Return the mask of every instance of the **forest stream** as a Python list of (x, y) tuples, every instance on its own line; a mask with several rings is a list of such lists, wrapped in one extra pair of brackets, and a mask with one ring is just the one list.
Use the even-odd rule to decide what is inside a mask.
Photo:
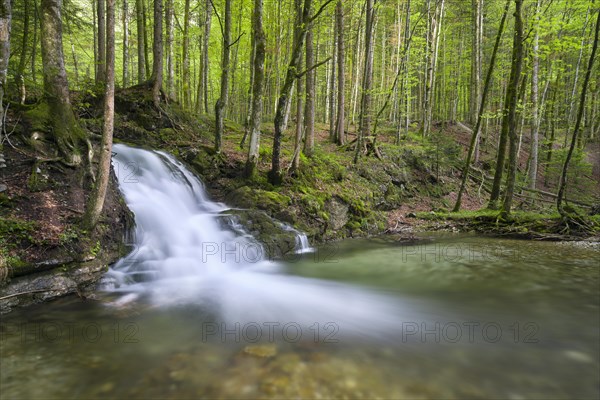
[(598, 244), (558, 243), (501, 239), (462, 234), (421, 234), (421, 240), (405, 244), (389, 238), (351, 239), (310, 248), (299, 232), (296, 253), (281, 260), (269, 260), (262, 248), (229, 213), (227, 205), (210, 201), (201, 182), (182, 164), (165, 153), (115, 145), (113, 163), (121, 189), (137, 223), (131, 253), (113, 266), (103, 279), (99, 301), (84, 301), (69, 297), (36, 307), (17, 310), (2, 318), (0, 348), (3, 360), (0, 381), (3, 398), (397, 398), (599, 398), (600, 374), (598, 333), (600, 329), (599, 252)]

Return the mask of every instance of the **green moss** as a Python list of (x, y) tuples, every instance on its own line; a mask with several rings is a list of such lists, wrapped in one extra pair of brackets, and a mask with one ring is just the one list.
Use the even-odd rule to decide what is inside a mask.
[(45, 102), (41, 102), (28, 110), (24, 114), (24, 120), (28, 123), (30, 127), (30, 131), (34, 132), (36, 131), (47, 132), (51, 126), (50, 109), (49, 105)]

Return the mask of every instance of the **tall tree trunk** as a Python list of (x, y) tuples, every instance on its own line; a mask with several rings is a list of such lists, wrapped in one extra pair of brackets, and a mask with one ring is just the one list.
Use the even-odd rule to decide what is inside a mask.
[(375, 15), (374, 0), (366, 0), (365, 48), (364, 70), (363, 75), (362, 86), (361, 107), (359, 121), (359, 130), (357, 138), (355, 155), (354, 158), (354, 163), (357, 163), (363, 150), (364, 138), (370, 135), (371, 123), (371, 97), (373, 70), (373, 39)]
[(3, 104), (7, 80), (8, 63), (10, 56), (10, 40), (12, 17), (11, 0), (1, 0), (0, 3), (0, 144), (2, 143), (5, 130), (4, 121), (5, 120), (4, 115), (5, 112)]
[[(304, 116), (303, 107), (304, 87), (304, 83), (302, 79), (296, 77), (296, 122), (295, 133), (294, 150), (291, 165), (291, 170), (296, 171), (299, 167), (300, 154), (304, 132)], [(295, 11), (294, 43), (296, 43), (298, 38), (302, 32), (302, 0), (295, 0)], [(301, 57), (296, 67), (296, 71), (302, 70), (303, 66), (302, 58)], [(308, 36), (308, 32), (306, 32), (306, 36)]]
[(85, 135), (78, 123), (72, 110), (67, 76), (64, 64), (62, 33), (62, 20), (61, 16), (62, 6), (62, 0), (41, 0), (41, 41), (45, 97), (48, 103), (52, 117), (52, 133), (58, 148), (66, 163), (70, 165), (78, 165), (82, 162), (81, 155), (80, 142), (85, 140)]
[(258, 161), (260, 137), (260, 126), (262, 119), (264, 80), (264, 68), (266, 48), (266, 38), (263, 29), (262, 17), (263, 9), (263, 0), (254, 0), (253, 34), (255, 49), (254, 54), (253, 65), (253, 85), (252, 102), (250, 124), (251, 128), (247, 162), (246, 165), (246, 177), (253, 177), (256, 172)]
[(206, 10), (203, 41), (202, 56), (202, 84), (204, 92), (203, 94), (204, 106), (204, 111), (207, 115), (209, 113), (208, 98), (208, 84), (209, 62), (209, 53), (208, 51), (211, 27), (212, 15), (212, 11), (211, 0), (206, 0), (205, 4)]
[(129, 38), (130, 34), (129, 29), (129, 21), (128, 0), (123, 0), (122, 16), (123, 34), (123, 81), (122, 86), (125, 88), (129, 86)]
[(338, 70), (337, 77), (338, 81), (337, 88), (337, 115), (335, 140), (338, 145), (343, 145), (345, 142), (345, 85), (345, 60), (344, 31), (343, 8), (342, 0), (338, 0), (336, 7), (337, 44), (338, 55), (337, 56)]
[(461, 184), (453, 211), (457, 212), (460, 210), (462, 198), (468, 177), (471, 161), (481, 127), (483, 116), (485, 109), (488, 93), (491, 86), (491, 82), (497, 54), (510, 4), (511, 0), (506, 0), (503, 14), (499, 26), (486, 77), (480, 104), (475, 127), (473, 130), (472, 135), (463, 170)]
[(152, 90), (153, 101), (156, 108), (160, 109), (160, 93), (162, 88), (163, 72), (163, 45), (162, 41), (163, 15), (163, 7), (162, 0), (154, 0), (154, 28), (153, 57), (153, 65), (151, 81), (153, 85)]
[[(19, 92), (19, 100), (21, 104), (24, 104), (26, 99), (26, 89), (24, 76), (27, 60), (27, 48), (29, 44), (29, 16), (30, 12), (29, 8), (29, 0), (24, 0), (23, 5), (23, 11), (24, 15), (23, 22), (23, 33), (20, 58), (16, 75), (16, 82)], [(0, 130), (2, 124), (0, 122)], [(2, 115), (0, 112), (0, 118)], [(2, 106), (0, 103), (0, 108)], [(35, 41), (34, 44), (35, 47)]]
[(146, 76), (147, 72), (146, 67), (145, 48), (146, 46), (145, 42), (144, 21), (145, 19), (143, 5), (143, 0), (136, 0), (136, 13), (137, 35), (137, 42), (138, 64), (138, 84), (141, 84), (146, 81), (147, 77)]
[(191, 85), (189, 53), (189, 34), (190, 12), (190, 0), (185, 0), (184, 11), (183, 41), (182, 50), (182, 67), (183, 89), (183, 107), (188, 110), (191, 109)]
[(333, 35), (331, 39), (332, 47), (332, 58), (330, 62), (330, 73), (328, 74), (327, 97), (327, 108), (329, 127), (329, 137), (332, 142), (337, 142), (336, 138), (335, 125), (336, 121), (335, 118), (336, 96), (335, 92), (336, 84), (337, 53), (337, 40), (339, 35), (337, 31), (335, 18), (337, 18), (337, 11), (334, 20)]
[(306, 74), (306, 88), (305, 111), (305, 131), (304, 154), (309, 157), (313, 156), (314, 148), (314, 133), (315, 111), (315, 70), (311, 69), (314, 63), (313, 40), (312, 29), (309, 29), (306, 36), (306, 67), (308, 70)]
[(104, 110), (103, 125), (101, 147), (97, 178), (88, 202), (84, 219), (87, 228), (92, 229), (97, 223), (100, 217), (103, 207), (106, 195), (110, 174), (114, 120), (114, 95), (115, 91), (114, 87), (115, 75), (115, 0), (107, 0), (106, 31), (106, 60), (105, 81)]
[(478, 106), (480, 105), (481, 97), (481, 82), (482, 60), (482, 39), (483, 5), (483, 0), (472, 0), (472, 11), (473, 25), (472, 44), (471, 67), (471, 90), (470, 107), (471, 105), (470, 121), (472, 124), (476, 123), (478, 116)]
[(106, 58), (106, 19), (105, 0), (96, 0), (97, 8), (97, 19), (98, 23), (97, 30), (97, 56), (96, 85), (103, 85), (105, 80)]
[(578, 135), (581, 127), (581, 123), (585, 106), (586, 97), (592, 71), (598, 46), (600, 26), (600, 10), (596, 22), (594, 39), (586, 73), (581, 93), (579, 107), (570, 146), (563, 166), (559, 183), (559, 186), (557, 202), (557, 208), (560, 214), (564, 216), (566, 213), (563, 204), (567, 181), (567, 173), (577, 140)]
[(166, 62), (167, 76), (166, 89), (167, 95), (169, 99), (176, 100), (174, 70), (174, 20), (174, 0), (167, 0), (166, 4), (165, 21), (167, 37), (166, 40), (166, 51), (167, 55)]
[(36, 53), (38, 38), (38, 33), (39, 15), (37, 1), (33, 1), (34, 10), (33, 37), (32, 43), (31, 62), (31, 67), (30, 65), (32, 81), (34, 85), (37, 85), (36, 60), (37, 53)]
[(285, 117), (285, 113), (290, 103), (290, 96), (293, 85), (298, 73), (297, 69), (301, 62), (302, 50), (306, 34), (306, 30), (310, 21), (311, 0), (304, 0), (304, 5), (301, 10), (296, 10), (297, 13), (301, 12), (302, 27), (299, 35), (294, 35), (294, 42), (292, 46), (292, 52), (287, 70), (285, 79), (278, 98), (274, 122), (275, 133), (274, 133), (271, 169), (269, 173), (269, 179), (272, 184), (279, 185), (282, 183), (282, 175), (280, 161), (281, 145), (281, 141), (284, 129)]
[(444, 0), (437, 1), (432, 13), (430, 10), (430, 0), (428, 0), (427, 5), (429, 18), (428, 42), (425, 83), (424, 81), (423, 102), (422, 136), (428, 136), (431, 128), (433, 100), (437, 60), (439, 45), (439, 36), (445, 3)]
[(531, 139), (530, 162), (529, 175), (528, 179), (530, 188), (534, 190), (536, 186), (538, 163), (539, 131), (540, 124), (539, 107), (539, 97), (538, 93), (539, 83), (539, 40), (540, 6), (541, 0), (537, 0), (536, 4), (535, 27), (535, 33), (533, 47), (532, 87), (532, 128)]
[(517, 90), (522, 68), (523, 54), (523, 24), (521, 11), (523, 0), (515, 0), (515, 22), (513, 48), (511, 67), (511, 72), (509, 80), (509, 89), (507, 92), (508, 114), (506, 118), (506, 122), (508, 126), (509, 148), (509, 164), (506, 189), (502, 210), (503, 215), (508, 215), (511, 211), (518, 164), (518, 144), (516, 111), (517, 105)]
[[(148, 14), (146, 6), (147, 2), (145, 0), (142, 2), (143, 22), (144, 47), (145, 59), (145, 69), (147, 74), (151, 74), (152, 69), (150, 65), (150, 42), (148, 36), (148, 28), (147, 24), (148, 20)], [(146, 0), (151, 1), (153, 0)]]
[(231, 0), (225, 0), (225, 8), (223, 33), (221, 71), (221, 81), (220, 96), (215, 105), (216, 128), (215, 135), (215, 151), (217, 154), (221, 152), (222, 148), (222, 138), (224, 130), (224, 125), (225, 109), (228, 102), (229, 69), (230, 48), (231, 38)]

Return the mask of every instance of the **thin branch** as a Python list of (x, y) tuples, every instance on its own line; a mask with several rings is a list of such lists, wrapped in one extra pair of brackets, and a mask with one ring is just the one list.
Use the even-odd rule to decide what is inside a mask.
[(329, 4), (333, 2), (333, 0), (327, 0), (314, 15), (309, 19), (308, 24), (311, 24), (325, 9)]
[(246, 32), (242, 32), (235, 41), (228, 45), (228, 48), (233, 47), (241, 38), (245, 33)]
[(213, 0), (209, 0), (214, 11), (217, 17), (219, 23), (222, 36), (223, 37), (225, 36), (224, 31), (224, 30), (220, 16), (214, 4)]
[(296, 78), (298, 79), (301, 78), (307, 73), (315, 69), (331, 60), (332, 57), (328, 57), (328, 58), (316, 64), (315, 64), (309, 68), (298, 74), (296, 74)]

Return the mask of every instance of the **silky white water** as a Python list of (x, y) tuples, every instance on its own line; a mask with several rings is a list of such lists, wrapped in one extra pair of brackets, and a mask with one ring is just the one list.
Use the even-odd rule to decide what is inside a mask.
[[(261, 247), (247, 236), (227, 229), (219, 221), (228, 208), (223, 204), (210, 201), (201, 182), (178, 161), (166, 153), (143, 150), (118, 144), (114, 146), (113, 164), (126, 202), (135, 215), (136, 224), (134, 250), (109, 270), (107, 290), (124, 293), (112, 305), (120, 306), (136, 302), (149, 303), (154, 306), (198, 305), (227, 323), (293, 322), (305, 327), (333, 322), (340, 331), (371, 335), (399, 327), (401, 315), (408, 318), (406, 310), (400, 307), (396, 299), (350, 285), (284, 274), (282, 264), (264, 259)], [(305, 235), (298, 235), (298, 252), (305, 252), (310, 249)]]

